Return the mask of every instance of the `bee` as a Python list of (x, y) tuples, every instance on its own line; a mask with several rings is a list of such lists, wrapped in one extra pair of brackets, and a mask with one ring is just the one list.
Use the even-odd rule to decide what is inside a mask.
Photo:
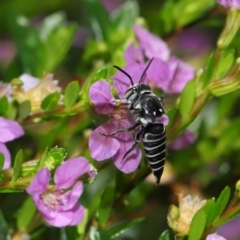
[(139, 127), (140, 130), (136, 133), (135, 138), (135, 142), (133, 146), (127, 151), (123, 157), (123, 161), (126, 156), (137, 146), (139, 142), (142, 142), (146, 157), (154, 175), (156, 180), (156, 184), (158, 185), (164, 168), (166, 146), (165, 142), (166, 134), (165, 127), (162, 123), (158, 123), (157, 120), (161, 118), (165, 112), (163, 108), (162, 99), (156, 96), (149, 85), (143, 83), (143, 81), (147, 71), (153, 60), (153, 57), (147, 65), (142, 74), (138, 83), (134, 84), (131, 76), (126, 72), (118, 66), (113, 66), (127, 76), (130, 81), (131, 85), (126, 91), (123, 98), (114, 101), (118, 102), (122, 104), (126, 104), (128, 108), (131, 115), (135, 121), (135, 125), (130, 127), (126, 129), (120, 129), (113, 133), (104, 136), (111, 136), (117, 133), (131, 131), (136, 129)]

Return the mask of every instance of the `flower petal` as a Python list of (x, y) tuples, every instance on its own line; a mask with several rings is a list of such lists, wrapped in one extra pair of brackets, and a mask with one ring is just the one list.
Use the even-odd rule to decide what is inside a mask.
[(118, 138), (118, 139), (120, 143), (121, 144), (119, 149), (115, 155), (113, 156), (113, 160), (116, 167), (120, 170), (125, 173), (129, 173), (135, 171), (138, 166), (140, 162), (141, 158), (141, 152), (139, 148), (137, 147), (133, 150), (123, 159), (123, 157), (128, 150), (133, 146), (135, 142), (134, 143), (133, 137), (131, 133), (127, 132), (128, 133), (121, 133), (121, 134)]
[(154, 35), (144, 28), (140, 27), (139, 25), (135, 25), (134, 28), (135, 33), (139, 41), (141, 46), (144, 50), (145, 51), (145, 55), (150, 59), (154, 57), (160, 58), (165, 61), (167, 61), (168, 60), (170, 55), (170, 51), (166, 43), (160, 38)]
[(51, 174), (47, 168), (42, 168), (37, 172), (35, 176), (31, 182), (29, 187), (25, 190), (31, 195), (44, 193), (43, 192), (47, 189)]
[(132, 42), (127, 48), (124, 53), (124, 58), (128, 64), (133, 63), (144, 63), (144, 60), (143, 51), (141, 47), (142, 46), (134, 46), (134, 45)]
[(24, 91), (26, 92), (33, 88), (39, 83), (40, 79), (34, 77), (29, 74), (26, 73), (22, 74), (19, 78), (23, 83), (22, 88), (23, 86)]
[(4, 117), (0, 117), (0, 142), (4, 143), (15, 139), (23, 135), (24, 133), (24, 132), (21, 126), (15, 121), (3, 118)]
[(76, 225), (82, 221), (85, 213), (85, 211), (84, 207), (78, 204), (76, 204), (74, 208), (72, 210), (73, 214), (71, 224), (70, 222), (70, 226), (72, 226)]
[(56, 212), (56, 217), (52, 218), (49, 218), (49, 216), (44, 214), (43, 215), (44, 218), (46, 222), (53, 226), (58, 227), (62, 227), (69, 226), (71, 223), (73, 219), (73, 212), (71, 211), (65, 211), (61, 212)]
[(64, 189), (68, 188), (73, 185), (78, 178), (83, 174), (89, 171), (90, 168), (88, 160), (82, 157), (78, 157), (80, 158), (71, 159), (67, 161), (66, 161), (56, 169), (54, 176), (54, 181), (57, 187), (58, 186), (60, 188), (64, 188)]
[(10, 167), (11, 163), (11, 158), (10, 153), (5, 144), (1, 143), (0, 144), (0, 152), (4, 154), (5, 162), (4, 160), (3, 170), (8, 169)]
[(63, 199), (63, 203), (62, 210), (65, 211), (72, 209), (77, 203), (83, 191), (83, 183), (79, 181), (73, 186), (73, 188), (72, 189), (65, 193)]
[(175, 150), (182, 150), (190, 146), (195, 140), (195, 134), (191, 131), (189, 130), (184, 131), (180, 136), (179, 136), (172, 141), (171, 144), (168, 145), (168, 148)]
[(157, 123), (161, 123), (166, 126), (167, 124), (168, 126), (169, 120), (169, 119), (167, 115), (163, 114), (161, 117), (161, 118), (158, 119), (154, 122)]
[[(114, 77), (114, 86), (116, 89), (118, 93), (118, 95), (121, 99), (123, 97), (127, 89), (131, 86), (131, 82), (129, 78), (123, 73), (119, 71), (117, 71)], [(131, 76), (133, 83), (138, 83), (144, 70), (144, 64), (132, 63), (131, 63), (122, 68), (122, 69)]]
[(207, 236), (206, 240), (227, 240), (225, 238), (217, 234), (211, 234)]
[(95, 107), (96, 112), (100, 113), (101, 114), (108, 114), (112, 112), (114, 107), (115, 106), (111, 103), (115, 100), (112, 94), (111, 95), (110, 84), (105, 81), (98, 81), (91, 85), (89, 92), (89, 97), (93, 103)]
[(147, 72), (147, 76), (150, 81), (154, 87), (158, 87), (164, 90), (167, 89), (168, 86), (171, 79), (171, 74), (170, 69), (168, 63), (165, 62), (159, 58), (154, 58), (154, 59), (149, 67), (148, 71)]
[(169, 88), (165, 89), (165, 92), (173, 94), (174, 93), (181, 93), (187, 82), (194, 78), (194, 69), (189, 65), (185, 63), (179, 59), (175, 58), (171, 58), (169, 62), (169, 66), (172, 72), (172, 77), (171, 82), (168, 87)]
[(36, 206), (41, 213), (45, 216), (47, 216), (47, 218), (51, 218), (53, 219), (55, 218), (57, 213), (56, 212), (54, 208), (50, 208), (44, 203), (42, 198), (41, 195), (35, 194), (31, 197), (33, 197), (33, 200)]
[(118, 140), (114, 137), (108, 137), (101, 135), (101, 133), (108, 134), (115, 132), (118, 129), (118, 125), (116, 121), (110, 120), (108, 122), (94, 130), (91, 135), (89, 139), (89, 146), (91, 157), (99, 161), (110, 158), (111, 157), (116, 154), (120, 146), (120, 144)]

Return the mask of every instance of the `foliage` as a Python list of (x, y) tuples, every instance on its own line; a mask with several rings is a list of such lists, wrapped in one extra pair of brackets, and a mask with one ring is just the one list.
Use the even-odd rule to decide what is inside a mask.
[[(29, 236), (33, 239), (62, 239), (77, 240), (90, 239), (94, 240), (123, 239), (157, 239), (161, 240), (182, 239), (196, 240), (205, 239), (210, 234), (217, 231), (227, 238), (221, 227), (233, 219), (240, 219), (239, 185), (240, 139), (238, 102), (240, 97), (239, 23), (240, 11), (237, 6), (230, 7), (222, 6), (213, 0), (207, 1), (174, 0), (149, 2), (137, 0), (121, 1), (108, 1), (90, 0), (68, 2), (52, 0), (48, 1), (41, 6), (35, 1), (10, 0), (0, 3), (0, 22), (2, 26), (0, 33), (0, 153), (0, 239), (22, 239)], [(164, 110), (169, 119), (169, 123), (166, 127), (167, 154), (165, 168), (160, 186), (156, 186), (151, 171), (143, 154), (141, 162), (135, 171), (127, 172), (114, 166), (116, 160), (97, 161), (92, 155), (92, 149), (88, 141), (95, 129), (101, 126), (118, 112), (114, 109), (100, 115), (89, 93), (92, 86), (100, 80), (109, 86), (109, 94), (105, 90), (99, 93), (99, 98), (119, 98), (119, 89), (115, 84), (113, 64), (122, 67), (129, 64), (131, 49), (134, 57), (130, 61), (137, 61), (141, 67), (146, 64), (150, 51), (158, 53), (157, 45), (161, 41), (170, 47), (169, 59), (165, 60), (155, 54), (154, 59), (160, 58), (161, 66), (156, 67), (155, 72), (162, 69), (156, 80), (167, 79), (167, 68), (174, 72), (166, 88), (162, 87), (160, 82), (148, 80), (157, 96), (162, 95)], [(53, 227), (34, 200), (25, 192), (44, 167), (48, 168), (49, 184), (40, 195), (44, 206), (45, 194), (54, 193), (62, 195), (56, 201), (64, 206), (63, 195), (78, 185), (83, 184), (83, 192), (79, 189), (80, 198), (70, 211), (75, 214), (74, 206), (84, 206), (86, 212), (80, 222), (59, 227)], [(187, 227), (187, 234), (179, 232), (182, 217), (181, 200), (176, 208), (177, 194), (201, 196), (207, 202), (200, 208), (195, 211)], [(76, 177), (71, 185), (58, 188), (57, 177), (65, 176), (64, 170), (60, 175), (58, 170), (65, 163), (80, 156), (88, 159), (88, 169)], [(24, 130), (24, 137), (4, 124), (6, 119), (16, 123)], [(191, 68), (194, 74), (183, 85), (181, 91), (172, 91), (188, 74)], [(147, 31), (145, 42), (138, 34), (136, 24)], [(106, 142), (102, 142), (99, 151), (111, 151)], [(191, 131), (193, 138), (186, 138), (186, 130)], [(229, 231), (240, 234), (239, 229), (233, 229)], [(11, 168), (4, 167), (7, 162), (11, 162)], [(3, 139), (6, 134), (11, 135), (10, 139)], [(153, 41), (159, 42), (147, 47)]]

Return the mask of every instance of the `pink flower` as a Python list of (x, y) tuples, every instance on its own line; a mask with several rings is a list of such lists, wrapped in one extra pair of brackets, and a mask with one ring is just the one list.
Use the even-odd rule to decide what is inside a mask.
[(139, 42), (139, 45), (135, 47), (133, 44), (130, 44), (126, 51), (124, 56), (126, 61), (129, 63), (137, 62), (141, 64), (145, 63), (144, 58), (150, 59), (154, 57), (154, 60), (149, 68), (147, 75), (150, 82), (153, 87), (157, 87), (162, 89), (165, 93), (172, 94), (180, 93), (183, 89), (186, 84), (189, 80), (193, 79), (194, 75), (194, 69), (190, 66), (179, 59), (175, 57), (170, 57), (170, 51), (167, 45), (163, 40), (149, 32), (149, 31), (135, 24), (135, 33)]
[(227, 8), (233, 7), (239, 9), (240, 9), (240, 0), (217, 0), (217, 2)]
[(24, 134), (24, 132), (21, 126), (15, 121), (6, 119), (2, 117), (0, 117), (0, 152), (2, 152), (4, 154), (5, 160), (4, 164), (3, 169), (6, 169), (10, 167), (11, 163), (11, 157), (9, 152), (5, 144), (4, 143), (8, 142), (20, 137)]
[(50, 184), (51, 175), (48, 169), (44, 168), (39, 170), (27, 189), (28, 194), (32, 195), (34, 202), (46, 221), (51, 225), (56, 227), (60, 227), (76, 225), (83, 219), (84, 215), (84, 207), (79, 204), (78, 201), (82, 193), (83, 189), (83, 183), (76, 180), (83, 174), (88, 172), (90, 168), (87, 160), (82, 157), (72, 159), (65, 162), (56, 169), (53, 180), (54, 180), (54, 185)]
[(217, 234), (211, 234), (207, 236), (206, 240), (227, 240), (225, 238)]
[[(107, 135), (115, 132), (120, 129), (125, 129), (135, 125), (136, 123), (130, 114), (128, 108), (116, 102), (110, 90), (110, 84), (104, 81), (99, 81), (90, 86), (89, 97), (94, 105), (97, 112), (101, 114), (110, 114), (111, 116), (107, 122), (93, 131), (89, 139), (89, 148), (92, 157), (98, 161), (101, 161), (110, 158), (112, 158), (115, 165), (118, 169), (125, 173), (133, 172), (139, 165), (141, 158), (141, 152), (139, 148), (136, 148), (123, 159), (125, 154), (135, 143), (131, 132), (123, 132), (110, 136), (104, 136), (103, 134)], [(126, 91), (130, 86), (129, 79), (122, 72), (118, 71), (114, 77), (114, 85), (120, 98), (121, 99)], [(133, 83), (138, 83), (144, 68), (144, 66), (133, 62), (122, 69), (132, 77)], [(165, 115), (161, 120), (163, 124), (167, 124), (168, 119)]]
[(186, 148), (192, 144), (195, 140), (195, 135), (192, 131), (188, 130), (185, 131), (180, 135), (173, 140), (168, 146), (168, 148), (175, 150), (182, 150)]

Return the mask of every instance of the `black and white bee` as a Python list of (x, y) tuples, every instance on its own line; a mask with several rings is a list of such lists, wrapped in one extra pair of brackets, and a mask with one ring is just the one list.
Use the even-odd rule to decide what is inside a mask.
[(130, 75), (122, 69), (120, 67), (114, 66), (116, 68), (128, 77), (132, 85), (127, 89), (123, 98), (115, 101), (123, 104), (127, 104), (129, 110), (136, 123), (135, 125), (129, 128), (125, 129), (120, 129), (116, 132), (104, 136), (111, 136), (117, 133), (121, 132), (132, 131), (138, 127), (140, 128), (139, 132), (135, 136), (135, 143), (124, 155), (123, 159), (136, 147), (138, 143), (142, 141), (144, 150), (149, 164), (151, 168), (156, 180), (156, 184), (159, 184), (161, 176), (162, 175), (165, 161), (165, 153), (166, 149), (165, 142), (165, 127), (162, 123), (158, 123), (155, 121), (164, 115), (164, 111), (161, 98), (157, 97), (153, 92), (150, 86), (143, 83), (143, 81), (147, 71), (153, 60), (152, 58), (144, 70), (138, 83), (134, 84), (132, 79)]

